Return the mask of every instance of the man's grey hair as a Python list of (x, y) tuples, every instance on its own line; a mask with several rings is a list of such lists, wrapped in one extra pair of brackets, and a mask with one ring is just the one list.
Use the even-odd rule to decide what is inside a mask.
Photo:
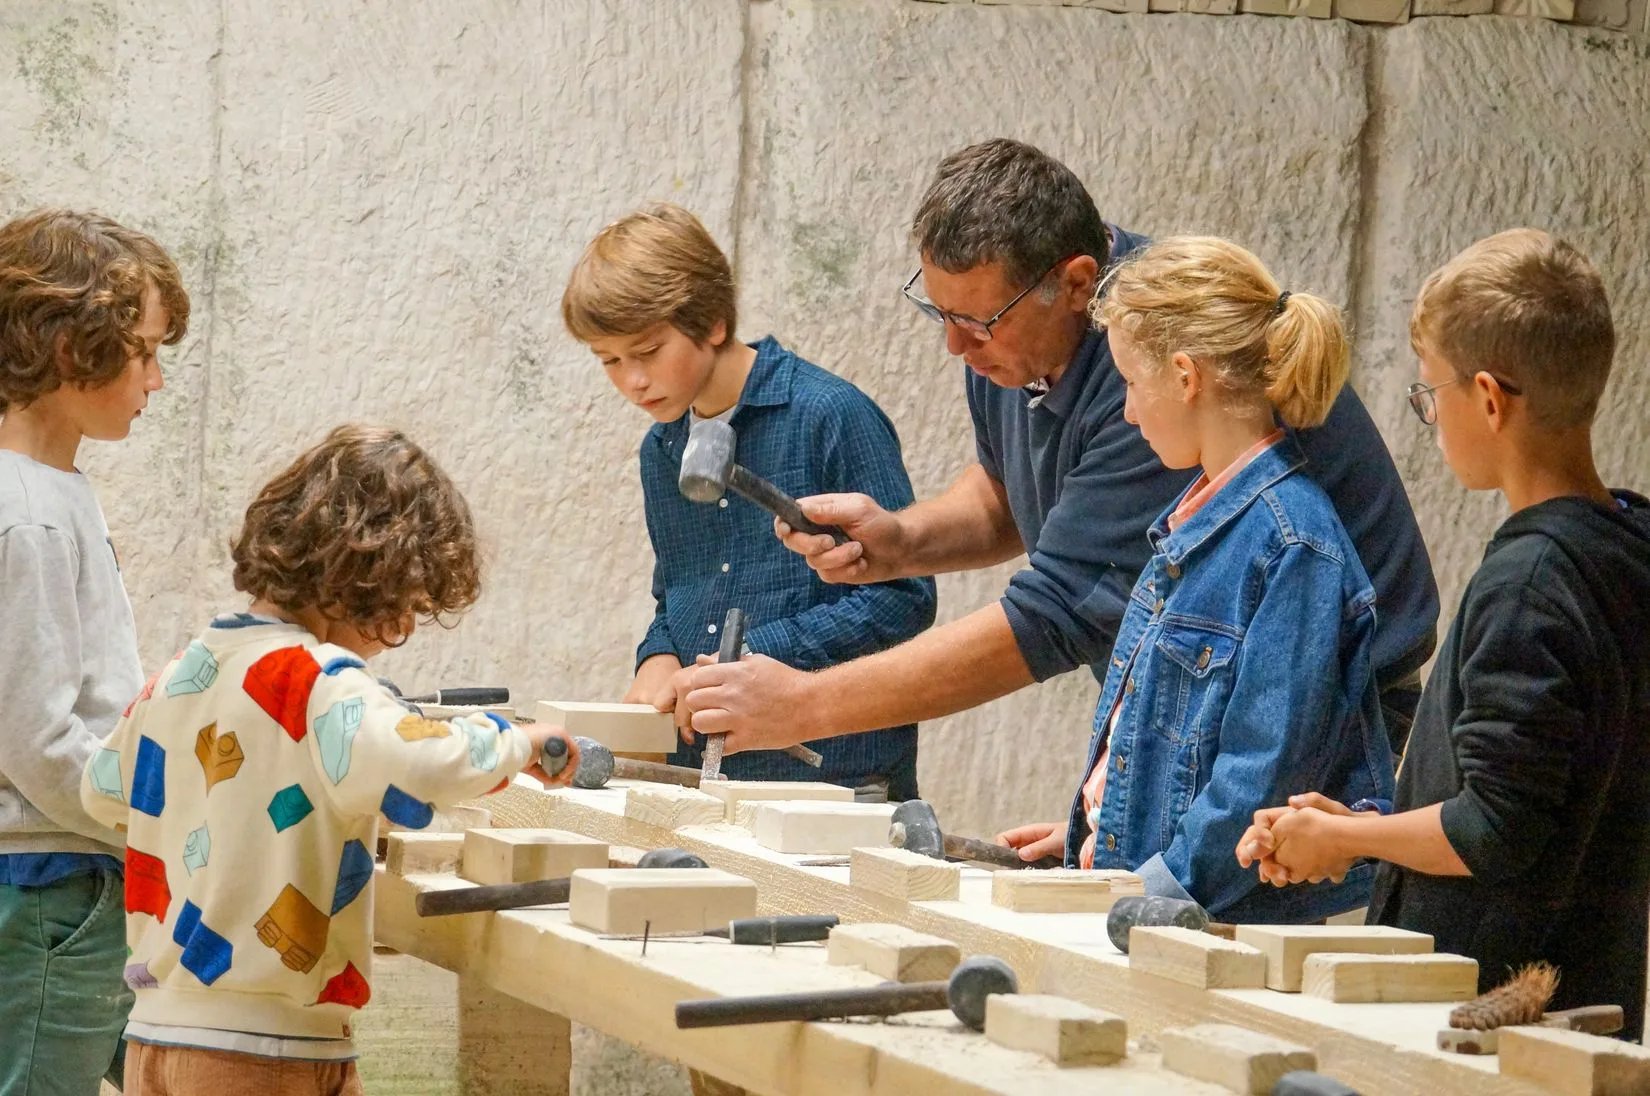
[(986, 263), (999, 262), (1009, 283), (1023, 287), (1040, 277), (1062, 259), (1079, 254), (1091, 255), (1103, 271), (1109, 261), (1110, 237), (1091, 196), (1076, 175), (1062, 163), (1031, 145), (1005, 138), (995, 138), (966, 147), (942, 159), (914, 217), (912, 235), (923, 258), (950, 273), (960, 274)]

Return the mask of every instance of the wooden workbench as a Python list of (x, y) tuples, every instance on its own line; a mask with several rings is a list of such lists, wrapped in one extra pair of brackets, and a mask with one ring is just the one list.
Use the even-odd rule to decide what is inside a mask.
[(1448, 1004), (1335, 1004), (1313, 997), (1262, 990), (1205, 990), (1134, 972), (1107, 939), (1102, 914), (1022, 914), (990, 905), (988, 871), (965, 869), (960, 902), (907, 902), (851, 888), (846, 867), (799, 867), (800, 857), (775, 853), (756, 843), (744, 830), (725, 824), (686, 827), (672, 831), (623, 817), (624, 781), (598, 791), (561, 790), (548, 792), (522, 778), (484, 801), (496, 826), (552, 827), (576, 832), (618, 845), (648, 848), (675, 846), (697, 853), (712, 865), (756, 881), (762, 914), (835, 913), (845, 922), (889, 921), (957, 941), (965, 954), (994, 954), (1012, 964), (1023, 991), (1061, 994), (1127, 1017), (1132, 1035), (1150, 1035), (1168, 1028), (1208, 1022), (1229, 1023), (1313, 1048), (1322, 1069), (1371, 1096), (1546, 1096), (1545, 1089), (1498, 1074), (1496, 1059), (1449, 1054), (1435, 1049), (1436, 1032), (1447, 1025)]

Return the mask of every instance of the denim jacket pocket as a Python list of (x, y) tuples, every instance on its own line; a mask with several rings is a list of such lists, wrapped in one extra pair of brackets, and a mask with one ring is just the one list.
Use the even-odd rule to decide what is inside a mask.
[(1160, 731), (1178, 744), (1196, 741), (1201, 738), (1214, 714), (1223, 706), (1230, 674), (1228, 669), (1241, 647), (1240, 639), (1225, 632), (1170, 621), (1165, 624), (1155, 642), (1156, 651), (1164, 660), (1156, 686), (1156, 718)]

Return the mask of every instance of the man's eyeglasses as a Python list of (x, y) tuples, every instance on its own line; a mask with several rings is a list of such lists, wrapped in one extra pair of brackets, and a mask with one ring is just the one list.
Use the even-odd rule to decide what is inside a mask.
[(901, 288), (902, 294), (916, 306), (924, 315), (938, 323), (949, 323), (977, 341), (989, 341), (992, 337), (992, 328), (1015, 306), (1057, 269), (1079, 255), (1073, 254), (1058, 260), (1028, 285), (989, 319), (983, 320), (946, 311), (912, 289), (922, 272), (920, 265)]
[[(1437, 420), (1437, 403), (1435, 393), (1438, 389), (1460, 382), (1466, 378), (1457, 377), (1436, 385), (1429, 386), (1419, 382), (1411, 383), (1406, 391), (1409, 405), (1423, 424), (1434, 425)], [(1505, 380), (1490, 374), (1505, 394), (1513, 396), (1522, 396), (1521, 390)]]

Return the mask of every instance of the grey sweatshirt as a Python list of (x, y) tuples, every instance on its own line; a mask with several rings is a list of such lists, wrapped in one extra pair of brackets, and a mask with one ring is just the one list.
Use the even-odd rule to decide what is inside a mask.
[(133, 616), (103, 515), (86, 477), (51, 468), (12, 451), (0, 450), (0, 854), (65, 852), (116, 853), (125, 846), (122, 835), (95, 822), (80, 805), (81, 774), (89, 758), (143, 686)]

